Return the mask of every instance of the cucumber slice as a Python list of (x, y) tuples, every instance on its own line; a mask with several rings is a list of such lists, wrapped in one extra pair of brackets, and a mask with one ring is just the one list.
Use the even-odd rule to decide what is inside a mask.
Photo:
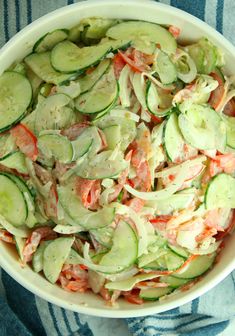
[(107, 148), (111, 150), (114, 150), (116, 147), (121, 141), (121, 129), (120, 125), (111, 125), (113, 126), (109, 126), (103, 129), (103, 131), (105, 135), (108, 147)]
[(189, 256), (189, 254), (187, 250), (179, 246), (175, 246), (170, 244), (168, 244), (168, 246), (172, 252), (173, 251), (176, 254), (182, 257), (187, 259)]
[(185, 143), (185, 142), (178, 124), (178, 117), (176, 113), (172, 113), (169, 117), (166, 123), (163, 131), (163, 135), (164, 143), (163, 143), (166, 153), (168, 157), (171, 162), (177, 162), (181, 161), (181, 155), (184, 155), (183, 150)]
[(92, 17), (90, 18), (86, 18), (81, 20), (79, 25), (81, 31), (83, 26), (87, 28), (86, 33), (86, 37), (89, 39), (100, 39), (105, 36), (106, 31), (112, 26), (117, 23), (117, 20), (111, 19), (106, 19), (98, 17)]
[(223, 119), (226, 125), (227, 131), (227, 146), (233, 149), (235, 149), (235, 122), (234, 117), (230, 117), (225, 115), (223, 115)]
[(24, 261), (24, 257), (23, 252), (25, 246), (26, 240), (26, 239), (21, 237), (15, 236), (14, 235), (15, 246), (16, 244), (16, 249), (20, 258), (21, 261)]
[(67, 238), (58, 238), (51, 242), (45, 249), (43, 255), (43, 271), (45, 276), (51, 283), (55, 283), (58, 279), (60, 273), (62, 269), (63, 265), (68, 257), (69, 254), (73, 243), (74, 243), (74, 237), (71, 237)]
[(1, 198), (0, 207), (0, 214), (5, 217), (7, 221), (8, 221), (15, 226), (20, 226), (24, 224), (27, 217), (28, 212), (27, 205), (25, 201), (24, 197), (21, 191), (18, 187), (16, 183), (7, 176), (3, 174), (0, 174), (0, 200)]
[(33, 52), (41, 53), (42, 52), (50, 51), (54, 46), (68, 38), (68, 30), (64, 29), (59, 29), (55, 30), (46, 34), (39, 39), (35, 44), (33, 48)]
[(38, 141), (38, 147), (44, 155), (48, 158), (54, 157), (56, 161), (57, 160), (63, 163), (69, 163), (72, 161), (73, 155), (73, 148), (71, 143), (68, 139), (67, 137), (61, 135), (55, 134), (46, 134), (44, 135), (39, 136)]
[(111, 63), (109, 59), (104, 59), (104, 60), (100, 62), (96, 68), (90, 73), (87, 74), (81, 78), (78, 79), (78, 81), (80, 85), (81, 93), (84, 93), (90, 90), (103, 75), (107, 70)]
[(0, 159), (0, 164), (4, 165), (6, 167), (14, 169), (18, 171), (19, 173), (24, 174), (28, 174), (28, 172), (25, 161), (25, 157), (23, 153), (19, 151), (16, 151), (9, 154), (8, 155), (8, 156), (3, 159)]
[(90, 91), (81, 95), (76, 99), (75, 104), (76, 107), (79, 112), (89, 114), (98, 113), (103, 111), (113, 104), (113, 102), (117, 100), (119, 91), (118, 83), (115, 78), (113, 67), (111, 66), (107, 72), (103, 75)]
[(179, 127), (187, 143), (194, 147), (202, 150), (205, 149), (216, 149), (223, 153), (226, 146), (226, 130), (225, 125), (219, 115), (212, 109), (206, 106), (194, 104), (193, 103), (185, 113), (181, 113), (178, 118)]
[(152, 42), (156, 45), (157, 44), (161, 44), (161, 49), (168, 54), (175, 53), (177, 45), (176, 41), (172, 35), (164, 28), (159, 25), (153, 23), (141, 21), (127, 21), (118, 24), (112, 27), (107, 31), (106, 35), (111, 38), (116, 39), (124, 39), (131, 40), (135, 46), (136, 40), (138, 45), (138, 41), (144, 42), (145, 41)]
[(16, 227), (10, 223), (0, 214), (0, 225), (6, 230), (13, 235), (17, 237), (26, 238), (29, 236), (30, 232), (27, 228), (22, 226), (20, 227)]
[(125, 114), (120, 112), (120, 116), (113, 116), (111, 111), (111, 112), (106, 114), (102, 117), (101, 118), (94, 121), (93, 122), (96, 126), (100, 128), (104, 131), (107, 127), (115, 125), (119, 125), (121, 129), (120, 128), (121, 135), (121, 139), (120, 150), (125, 151), (129, 144), (135, 139), (136, 133), (136, 123), (132, 120), (129, 119), (125, 117)]
[(130, 278), (118, 281), (110, 282), (109, 282), (105, 284), (105, 288), (109, 289), (110, 290), (114, 290), (127, 291), (132, 290), (135, 285), (140, 282), (153, 279), (156, 278), (156, 274), (149, 274), (145, 273), (147, 274), (142, 274), (134, 276)]
[(138, 254), (138, 242), (137, 237), (134, 231), (131, 227), (127, 222), (121, 220), (118, 224), (117, 228), (115, 230), (113, 238), (113, 245), (111, 249), (108, 253), (103, 256), (99, 264), (103, 266), (111, 266), (115, 265), (119, 266), (119, 271), (120, 271), (134, 264)]
[(195, 63), (198, 73), (204, 73), (204, 69), (205, 55), (205, 51), (196, 44), (192, 44), (194, 45), (190, 45), (185, 48), (185, 51), (187, 51)]
[(7, 134), (2, 134), (0, 137), (0, 160), (4, 160), (11, 152), (15, 151), (17, 147), (16, 146), (15, 141), (13, 137), (10, 133), (5, 133)]
[(197, 67), (197, 69), (199, 73), (210, 74), (215, 68), (220, 57), (219, 52), (215, 46), (207, 39), (206, 38), (202, 38), (196, 43), (190, 46), (187, 46), (186, 49), (187, 50), (194, 61)]
[(200, 255), (198, 256), (194, 259), (184, 268), (181, 271), (172, 273), (172, 277), (173, 276), (177, 278), (190, 279), (195, 278), (201, 275), (211, 268), (212, 265), (215, 259), (216, 253), (212, 253), (214, 254), (206, 255)]
[(86, 160), (82, 164), (77, 167), (75, 172), (77, 176), (87, 179), (95, 180), (98, 179), (110, 178), (116, 176), (125, 169), (127, 168), (127, 161), (123, 157), (123, 153), (119, 151), (113, 160), (112, 156), (113, 152), (112, 150), (108, 150), (100, 153), (91, 159)]
[(24, 197), (27, 207), (28, 211), (27, 216), (25, 223), (29, 228), (32, 228), (37, 222), (37, 221), (34, 215), (35, 209), (35, 205), (34, 198), (31, 191), (30, 190), (24, 180), (19, 177), (12, 174), (9, 174), (5, 173), (5, 175), (9, 177), (13, 182), (15, 182), (22, 193)]
[(103, 246), (109, 248), (111, 248), (112, 244), (112, 240), (114, 232), (114, 228), (110, 226), (94, 230), (90, 230), (90, 233), (95, 240)]
[(166, 249), (165, 253), (159, 257), (154, 261), (148, 264), (143, 267), (144, 269), (159, 270), (169, 270), (169, 271), (178, 269), (184, 262), (186, 260), (169, 249)]
[(37, 249), (35, 253), (33, 254), (32, 263), (33, 270), (38, 273), (43, 270), (43, 258), (44, 252), (46, 248), (51, 242), (52, 241), (43, 241)]
[(187, 279), (176, 278), (172, 276), (163, 276), (160, 278), (160, 282), (167, 283), (170, 287), (175, 288), (177, 288), (185, 284), (191, 280)]
[(87, 137), (87, 132), (83, 132), (78, 138), (77, 140), (73, 141), (72, 140), (73, 154), (73, 158), (72, 160), (74, 161), (83, 156), (89, 151), (92, 146), (93, 142), (93, 140), (91, 137)]
[(112, 222), (114, 218), (115, 210), (111, 208), (106, 207), (101, 210), (94, 212), (87, 210), (81, 203), (79, 199), (70, 187), (63, 187), (61, 186), (57, 188), (60, 203), (64, 210), (73, 220), (73, 221), (87, 230), (95, 229), (105, 227)]
[(117, 53), (119, 49), (120, 50), (125, 50), (131, 46), (131, 41), (129, 40), (119, 40), (113, 41), (115, 40), (109, 40), (109, 39), (101, 43), (104, 44), (107, 46), (110, 46), (111, 50), (109, 50), (113, 53)]
[(30, 83), (27, 78), (16, 72), (8, 71), (3, 73), (0, 77), (0, 133), (10, 128), (22, 119), (31, 101), (32, 95), (32, 89)]
[(193, 189), (191, 193), (187, 194), (181, 193), (177, 193), (164, 200), (152, 201), (148, 201), (146, 205), (146, 206), (150, 206), (155, 208), (156, 212), (160, 215), (168, 215), (175, 211), (175, 210), (179, 210), (183, 209), (188, 208), (194, 199), (195, 195), (195, 190)]
[(151, 113), (159, 117), (163, 117), (169, 114), (172, 110), (171, 108), (164, 109), (160, 109), (159, 106), (161, 104), (161, 100), (156, 86), (149, 80), (147, 80), (146, 85), (146, 95), (145, 99), (146, 101), (146, 105), (150, 113)]
[(80, 264), (81, 262), (79, 254), (72, 248), (71, 249), (67, 258), (65, 262), (65, 264), (69, 264), (73, 265)]
[(162, 83), (165, 84), (170, 84), (176, 81), (177, 79), (177, 73), (176, 68), (172, 61), (170, 59), (168, 55), (159, 49), (157, 51), (157, 57), (155, 62), (153, 65), (153, 70), (157, 71), (158, 74)]
[(209, 183), (207, 187), (207, 189), (205, 193), (205, 203), (206, 209), (211, 210), (211, 209), (220, 208), (235, 208), (235, 179), (231, 176), (227, 174), (221, 173), (223, 174), (216, 175)]
[(141, 289), (141, 290), (139, 294), (140, 298), (141, 298), (148, 301), (155, 301), (159, 299), (161, 297), (166, 295), (170, 293), (174, 290), (172, 287), (162, 287), (164, 288), (159, 288)]
[(73, 74), (63, 74), (59, 72), (56, 71), (52, 66), (50, 60), (51, 56), (51, 52), (45, 52), (43, 53), (34, 53), (26, 57), (24, 61), (35, 74), (44, 81), (48, 83), (52, 83), (53, 84), (58, 85), (66, 81), (75, 77), (77, 77)]
[(79, 48), (78, 46), (73, 43), (69, 41), (59, 42), (52, 50), (51, 53), (51, 63), (53, 67), (58, 71), (67, 73), (80, 72), (84, 71), (86, 68), (93, 66), (100, 62), (106, 55), (110, 51), (110, 47), (102, 44), (94, 46), (88, 47)]
[(71, 99), (67, 95), (61, 94), (55, 94), (45, 99), (42, 103), (37, 106), (35, 118), (35, 129), (36, 133), (45, 130), (50, 130), (66, 128), (75, 122), (75, 117), (72, 109), (66, 105), (68, 105)]

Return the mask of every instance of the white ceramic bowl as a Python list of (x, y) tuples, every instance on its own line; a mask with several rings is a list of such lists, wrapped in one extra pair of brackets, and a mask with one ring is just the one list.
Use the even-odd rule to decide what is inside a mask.
[[(75, 26), (83, 17), (97, 16), (127, 19), (137, 19), (155, 22), (162, 24), (172, 24), (180, 27), (182, 31), (181, 38), (188, 41), (197, 39), (205, 35), (225, 52), (226, 70), (232, 74), (235, 61), (235, 48), (220, 34), (203, 22), (196, 18), (178, 9), (150, 1), (114, 0), (116, 1), (104, 0), (83, 2), (68, 6), (55, 11), (37, 20), (28, 26), (11, 39), (0, 51), (0, 74), (11, 65), (11, 63), (22, 58), (31, 52), (33, 45), (38, 38), (47, 32), (58, 28)], [(235, 240), (235, 234), (226, 241), (226, 247), (221, 254), (221, 260), (203, 279), (192, 288), (186, 292), (179, 293), (161, 302), (150, 302), (140, 306), (134, 305), (120, 300), (119, 306), (114, 308), (107, 307), (102, 299), (92, 293), (78, 294), (72, 294), (66, 292), (57, 286), (49, 283), (44, 277), (33, 272), (29, 267), (21, 268), (20, 264), (17, 260), (16, 252), (4, 243), (0, 242), (0, 264), (15, 280), (30, 291), (48, 301), (64, 308), (78, 312), (97, 316), (122, 318), (127, 317), (134, 317), (152, 314), (162, 312), (174, 308), (186, 303), (200, 296), (212, 288), (225, 278), (231, 271), (235, 269), (235, 258), (234, 254)]]

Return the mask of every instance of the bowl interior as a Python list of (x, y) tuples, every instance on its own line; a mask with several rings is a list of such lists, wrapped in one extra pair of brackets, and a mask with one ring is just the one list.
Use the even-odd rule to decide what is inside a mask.
[[(181, 39), (185, 41), (191, 41), (196, 40), (203, 36), (207, 37), (224, 51), (226, 64), (226, 72), (232, 73), (235, 60), (235, 48), (218, 33), (206, 24), (190, 15), (174, 8), (150, 1), (141, 2), (137, 1), (126, 0), (112, 2), (107, 0), (102, 1), (90, 1), (79, 3), (65, 7), (43, 17), (24, 29), (9, 41), (2, 49), (0, 55), (0, 74), (14, 62), (21, 59), (32, 51), (32, 46), (38, 38), (49, 31), (59, 28), (68, 28), (75, 25), (84, 17), (95, 16), (114, 18), (145, 20), (162, 24), (172, 24), (177, 26), (182, 30)], [(42, 276), (35, 273), (28, 267), (22, 268), (17, 259), (16, 252), (6, 244), (2, 242), (0, 244), (0, 264), (10, 275), (22, 285), (34, 293), (49, 301), (67, 309), (92, 315), (110, 317), (130, 317), (146, 315), (161, 312), (176, 307), (189, 301), (199, 296), (217, 284), (229, 274), (235, 267), (234, 249), (235, 243), (235, 234), (227, 239), (226, 247), (221, 254), (221, 259), (209, 273), (189, 291), (175, 294), (159, 302), (150, 302), (140, 306), (136, 306), (120, 300), (119, 305), (113, 308), (106, 307), (103, 300), (91, 293), (82, 294), (78, 293), (74, 294), (68, 293), (56, 286), (51, 284)]]

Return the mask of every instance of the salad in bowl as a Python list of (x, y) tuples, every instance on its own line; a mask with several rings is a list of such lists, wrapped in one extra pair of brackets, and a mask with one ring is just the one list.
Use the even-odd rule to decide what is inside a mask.
[(113, 306), (120, 296), (131, 303), (141, 304), (148, 300), (157, 300), (192, 287), (219, 259), (219, 254), (224, 245), (224, 239), (234, 227), (235, 189), (235, 81), (234, 76), (226, 76), (223, 70), (224, 62), (222, 51), (208, 39), (203, 38), (192, 44), (179, 44), (180, 29), (175, 26), (163, 26), (149, 22), (92, 17), (84, 19), (70, 30), (61, 28), (47, 33), (35, 43), (32, 52), (19, 62), (15, 63), (0, 76), (0, 239), (16, 247), (22, 267), (27, 264), (36, 272), (43, 274), (49, 282), (71, 292), (92, 291)]

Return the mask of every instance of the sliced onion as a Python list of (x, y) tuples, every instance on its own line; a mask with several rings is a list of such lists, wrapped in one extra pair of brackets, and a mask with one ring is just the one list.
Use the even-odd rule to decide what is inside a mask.
[(121, 117), (131, 120), (136, 121), (134, 122), (139, 122), (140, 118), (138, 115), (125, 109), (120, 109), (114, 108), (116, 109), (111, 110), (110, 115), (111, 116), (120, 118)]
[[(142, 76), (146, 76), (148, 78), (159, 87), (163, 89), (164, 90), (168, 90), (170, 91), (174, 89), (175, 87), (175, 85), (169, 85), (171, 84), (166, 85), (162, 84), (158, 79), (153, 76), (152, 75), (151, 73), (143, 72), (142, 71)], [(155, 74), (155, 71), (154, 72)]]
[(175, 59), (177, 63), (181, 57), (186, 57), (187, 65), (188, 63), (189, 70), (187, 73), (183, 73), (179, 71), (177, 71), (177, 75), (179, 79), (186, 83), (191, 83), (196, 77), (197, 73), (197, 69), (195, 63), (191, 57), (187, 53), (180, 49), (177, 49), (176, 55), (174, 57), (174, 61)]
[(119, 85), (120, 89), (119, 96), (121, 103), (122, 106), (125, 107), (129, 107), (131, 104), (130, 100), (131, 90), (129, 86), (129, 78), (131, 70), (127, 63), (122, 70), (120, 74), (119, 81)]
[(141, 192), (133, 188), (129, 185), (124, 185), (124, 188), (131, 194), (141, 199), (149, 201), (155, 201), (168, 198), (176, 192), (182, 185), (184, 181), (186, 172), (187, 172), (188, 166), (184, 165), (182, 165), (182, 167), (176, 176), (175, 180), (171, 183), (164, 189), (158, 191), (152, 192)]
[(188, 169), (189, 168), (193, 166), (197, 165), (207, 160), (207, 158), (205, 155), (201, 155), (193, 159), (189, 160), (182, 163), (178, 165), (172, 166), (174, 167), (167, 168), (161, 171), (156, 173), (155, 176), (157, 178), (163, 178), (169, 176), (170, 174), (174, 175), (178, 173), (181, 168), (186, 165)]
[(144, 110), (148, 109), (147, 108), (145, 98), (145, 94), (146, 86), (145, 82), (144, 77), (143, 75), (137, 72), (133, 75), (132, 81), (132, 85), (134, 90), (135, 96), (136, 94), (137, 99), (141, 105)]
[(191, 249), (187, 250), (192, 254), (201, 255), (205, 255), (210, 254), (216, 251), (218, 248), (221, 242), (216, 242), (212, 244), (208, 247), (209, 248), (204, 249), (200, 247), (192, 250)]

